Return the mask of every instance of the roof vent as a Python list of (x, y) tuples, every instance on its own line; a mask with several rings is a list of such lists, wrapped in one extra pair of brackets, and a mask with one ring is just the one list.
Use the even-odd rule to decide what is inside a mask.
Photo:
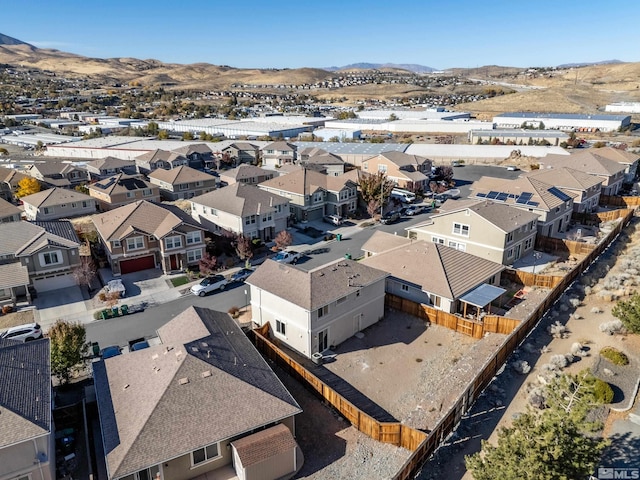
[(123, 387), (123, 391), (124, 390), (128, 389), (130, 385), (129, 384), (125, 384)]
[(206, 348), (209, 346), (207, 342), (200, 342), (201, 347)]
[(206, 370), (201, 373), (201, 377), (203, 378), (207, 378), (212, 376), (212, 374), (211, 370)]
[(191, 346), (191, 351), (193, 352), (197, 352), (199, 351), (197, 346)]
[(180, 385), (185, 385), (189, 383), (189, 379), (186, 377), (182, 377), (184, 378), (180, 378), (178, 382), (179, 382)]

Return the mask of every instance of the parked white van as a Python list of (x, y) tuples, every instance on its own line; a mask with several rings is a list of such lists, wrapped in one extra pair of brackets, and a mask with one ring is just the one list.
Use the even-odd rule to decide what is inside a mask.
[(411, 203), (415, 202), (416, 198), (415, 194), (407, 190), (398, 189), (394, 188), (391, 193), (391, 197), (396, 198), (405, 203)]

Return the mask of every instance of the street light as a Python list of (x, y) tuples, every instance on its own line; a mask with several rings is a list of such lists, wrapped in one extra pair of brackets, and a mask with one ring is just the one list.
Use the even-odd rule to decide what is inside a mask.
[(533, 261), (533, 272), (531, 273), (535, 274), (535, 270), (537, 261), (538, 260), (541, 258), (542, 254), (539, 252), (534, 252), (533, 255), (534, 260)]

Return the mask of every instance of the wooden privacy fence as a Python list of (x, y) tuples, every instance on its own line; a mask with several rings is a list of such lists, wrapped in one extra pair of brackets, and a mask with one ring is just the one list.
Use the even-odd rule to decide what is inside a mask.
[(625, 207), (635, 207), (640, 205), (640, 197), (634, 196), (623, 196), (625, 197), (617, 196), (611, 196), (601, 195), (599, 202), (602, 205), (614, 206)]
[(304, 366), (297, 362), (267, 338), (269, 330), (269, 323), (250, 332), (250, 337), (258, 350), (266, 356), (284, 368), (295, 378), (317, 393), (331, 405), (341, 414), (356, 428), (373, 439), (381, 442), (396, 445), (414, 451), (423, 443), (427, 437), (425, 433), (398, 422), (380, 422), (358, 408), (308, 370)]
[(394, 480), (407, 480), (414, 477), (423, 464), (456, 427), (464, 414), (468, 412), (471, 406), (477, 397), (491, 381), (511, 354), (527, 336), (546, 312), (558, 299), (572, 282), (602, 253), (629, 222), (634, 212), (630, 210), (623, 217), (623, 221), (616, 226), (613, 231), (582, 260), (554, 287), (542, 303), (523, 321), (519, 323), (493, 356), (487, 360), (465, 391), (449, 409), (445, 415), (413, 453), (398, 473), (394, 476)]
[(486, 315), (479, 321), (466, 318), (456, 315), (388, 293), (385, 296), (385, 303), (386, 307), (404, 312), (428, 321), (432, 324), (439, 325), (455, 331), (478, 339), (483, 337), (486, 332), (510, 334), (521, 321), (504, 317), (491, 315)]
[(583, 242), (579, 242), (563, 239), (539, 235), (536, 237), (535, 248), (548, 253), (553, 253), (563, 255), (587, 255), (595, 249), (595, 245)]
[(526, 286), (533, 286), (552, 289), (560, 283), (564, 277), (537, 274), (511, 269), (505, 269), (502, 274), (502, 278)]

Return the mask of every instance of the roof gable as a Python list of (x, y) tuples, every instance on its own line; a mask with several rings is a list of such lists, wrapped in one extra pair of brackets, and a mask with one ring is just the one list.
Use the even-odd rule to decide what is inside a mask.
[(262, 190), (255, 186), (240, 183), (236, 183), (231, 185), (215, 190), (191, 199), (192, 204), (197, 204), (212, 208), (240, 217), (245, 217), (249, 215), (253, 215), (262, 214), (275, 211), (275, 205), (287, 204), (289, 200), (279, 195)]
[(44, 190), (31, 195), (26, 196), (21, 199), (25, 204), (33, 205), (38, 208), (49, 206), (53, 206), (75, 202), (92, 200), (94, 199), (90, 196), (74, 190), (55, 187), (50, 189)]

